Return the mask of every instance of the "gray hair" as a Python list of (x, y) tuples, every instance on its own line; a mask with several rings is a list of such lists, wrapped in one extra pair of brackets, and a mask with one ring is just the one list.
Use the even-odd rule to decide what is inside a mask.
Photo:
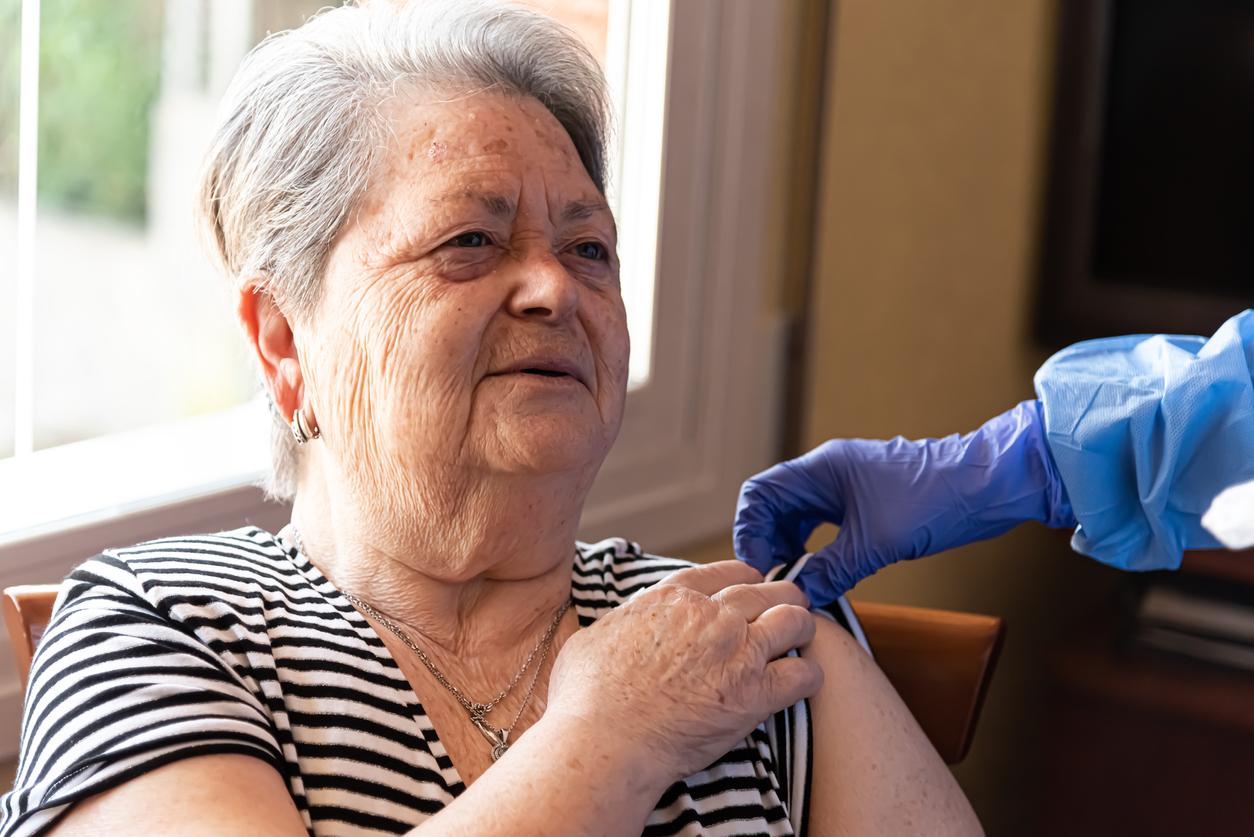
[[(490, 88), (535, 98), (548, 109), (568, 133), (590, 177), (603, 195), (606, 189), (609, 99), (600, 65), (573, 33), (543, 14), (488, 0), (415, 0), (402, 4), (374, 1), (322, 11), (298, 29), (270, 35), (247, 56), (225, 94), (220, 121), (206, 161), (198, 202), (214, 255), (227, 275), (237, 282), (256, 277), (289, 316), (307, 314), (317, 305), (330, 246), (365, 190), (390, 131), (381, 106), (405, 84), (454, 93)], [(266, 487), (270, 496), (289, 501), (295, 494), (299, 460), (298, 447), (278, 412), (273, 409), (272, 474)]]

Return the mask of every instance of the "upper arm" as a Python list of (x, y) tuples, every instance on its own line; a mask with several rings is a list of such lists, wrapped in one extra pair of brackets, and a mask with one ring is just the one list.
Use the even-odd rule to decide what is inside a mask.
[(811, 773), (809, 832), (815, 835), (970, 835), (983, 833), (980, 824), (959, 786), (905, 705), (874, 662), (843, 628), (824, 617), (817, 617), (816, 637), (801, 653), (823, 666), (826, 685), (809, 701), (813, 727), (813, 764)]
[(235, 835), (254, 837), (295, 837), (308, 832), (281, 776), (271, 765), (252, 757), (227, 753), (179, 760), (146, 773), (75, 804), (50, 833), (60, 837), (71, 837), (110, 834), (178, 835), (184, 837)]
[[(134, 786), (145, 786), (150, 775), (176, 775), (189, 768), (175, 764), (217, 764), (212, 760), (234, 755), (279, 777), (284, 762), (267, 706), (259, 695), (199, 636), (151, 599), (127, 565), (104, 555), (83, 565), (72, 575), (35, 656), (23, 708), (22, 749), (14, 788), (0, 804), (0, 829), (6, 836), (39, 832), (87, 799)], [(145, 822), (149, 810), (142, 805), (132, 812)]]

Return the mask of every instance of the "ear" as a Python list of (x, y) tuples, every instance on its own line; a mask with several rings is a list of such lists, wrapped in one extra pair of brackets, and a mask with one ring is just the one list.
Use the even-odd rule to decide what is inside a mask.
[(290, 423), (295, 410), (303, 404), (303, 378), (290, 321), (261, 283), (262, 276), (242, 283), (237, 304), (237, 315), (246, 332), (250, 346), (255, 354), (266, 385), (276, 408), (285, 421)]

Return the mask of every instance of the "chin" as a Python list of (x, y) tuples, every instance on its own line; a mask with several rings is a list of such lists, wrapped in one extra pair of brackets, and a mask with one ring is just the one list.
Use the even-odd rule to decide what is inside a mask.
[(495, 443), (490, 446), (489, 462), (493, 469), (510, 473), (531, 473), (538, 474), (585, 469), (590, 466), (598, 467), (608, 451), (609, 443), (604, 437), (602, 427), (574, 426), (566, 422), (532, 419), (519, 422), (522, 426), (498, 428)]

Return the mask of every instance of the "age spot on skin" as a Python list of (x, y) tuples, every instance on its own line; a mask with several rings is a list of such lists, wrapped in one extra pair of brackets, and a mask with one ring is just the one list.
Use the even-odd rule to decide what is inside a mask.
[(496, 139), (485, 144), (484, 149), (484, 153), (495, 154), (503, 153), (508, 150), (509, 146), (508, 142), (503, 139)]

